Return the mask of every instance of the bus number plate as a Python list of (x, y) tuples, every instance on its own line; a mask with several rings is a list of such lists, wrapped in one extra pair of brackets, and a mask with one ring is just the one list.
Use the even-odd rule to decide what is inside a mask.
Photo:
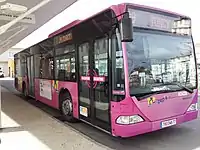
[(161, 128), (165, 128), (171, 126), (176, 125), (176, 119), (174, 119), (170, 120), (161, 122)]

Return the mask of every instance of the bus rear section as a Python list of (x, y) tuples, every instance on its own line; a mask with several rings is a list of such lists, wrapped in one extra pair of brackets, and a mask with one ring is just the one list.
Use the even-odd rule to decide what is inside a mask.
[[(191, 27), (190, 18), (182, 17), (176, 14), (149, 9), (144, 11), (135, 7), (136, 6), (129, 5), (127, 7), (129, 14), (133, 21), (133, 42), (122, 42), (122, 51), (124, 63), (125, 89), (126, 98), (118, 102), (111, 102), (112, 133), (116, 136), (127, 137), (138, 135), (144, 133), (150, 132), (172, 126), (196, 119), (198, 116), (198, 110), (197, 106), (198, 101), (197, 76), (195, 54), (192, 37), (189, 31)], [(187, 25), (183, 24), (187, 21)]]

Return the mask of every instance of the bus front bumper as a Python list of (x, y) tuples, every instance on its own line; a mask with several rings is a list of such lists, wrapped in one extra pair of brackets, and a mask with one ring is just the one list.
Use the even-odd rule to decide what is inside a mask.
[[(165, 119), (152, 122), (149, 122), (145, 121), (140, 123), (128, 125), (124, 125), (116, 124), (116, 122), (113, 126), (112, 132), (113, 136), (126, 137), (130, 137), (146, 133), (162, 129), (168, 127), (180, 124), (186, 122), (191, 121), (195, 119), (197, 119), (198, 115), (198, 111), (194, 111), (192, 112), (188, 112), (183, 115), (178, 116)], [(166, 122), (170, 122), (171, 120), (171, 123), (165, 124)], [(175, 123), (174, 121), (175, 119)]]

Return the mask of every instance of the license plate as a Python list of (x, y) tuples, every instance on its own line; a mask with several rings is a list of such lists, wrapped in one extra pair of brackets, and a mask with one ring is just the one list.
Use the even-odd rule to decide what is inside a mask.
[(171, 126), (176, 125), (176, 119), (171, 119), (173, 120), (169, 120), (161, 122), (161, 128), (165, 128)]

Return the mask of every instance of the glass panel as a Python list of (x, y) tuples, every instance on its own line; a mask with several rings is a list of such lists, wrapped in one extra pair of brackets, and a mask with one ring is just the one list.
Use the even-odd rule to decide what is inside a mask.
[(32, 78), (31, 69), (31, 57), (27, 57), (27, 62), (28, 70), (29, 84), (28, 83), (29, 87), (29, 94), (33, 94), (32, 91), (32, 80), (31, 76)]
[(80, 80), (79, 84), (80, 100), (80, 106), (86, 107), (87, 109), (87, 111), (85, 115), (89, 115), (84, 117), (91, 117), (90, 114), (90, 83), (90, 79), (88, 74), (89, 66), (89, 57), (88, 59), (89, 53), (89, 44), (87, 43), (83, 43), (85, 44), (80, 45), (78, 50), (79, 52), (79, 68)]
[(29, 85), (29, 94), (32, 96), (34, 96), (34, 67), (35, 69), (34, 61), (34, 57), (32, 56), (28, 57), (27, 56), (27, 61), (28, 71)]
[(95, 57), (94, 55), (95, 61), (95, 72), (93, 80), (94, 80), (94, 85), (95, 103), (95, 110), (96, 116), (97, 118), (106, 122), (109, 122), (109, 109), (108, 90), (108, 43), (107, 39), (105, 39), (95, 40), (94, 51)]
[[(41, 42), (37, 45), (36, 45), (31, 48), (31, 52), (33, 53), (35, 57), (33, 58), (35, 59), (34, 61), (40, 61), (40, 78), (49, 79), (53, 79), (54, 77), (54, 67), (53, 69), (54, 62), (54, 58), (53, 60), (54, 54), (53, 45), (53, 41), (52, 39), (49, 39), (45, 40)], [(36, 72), (35, 76), (36, 75), (38, 74), (38, 70), (35, 70)], [(35, 62), (35, 65), (38, 65), (37, 62)]]
[(64, 81), (76, 81), (75, 70), (75, 53), (68, 53), (67, 55), (61, 56), (57, 56), (56, 59), (56, 66), (55, 70), (56, 74), (55, 72), (56, 79)]
[(57, 56), (55, 62), (56, 62), (55, 67), (55, 75), (56, 79), (64, 81), (76, 81), (75, 68), (75, 49), (74, 45), (65, 45), (63, 46), (58, 48), (57, 47), (55, 51)]
[(25, 57), (19, 57), (21, 58), (16, 58), (14, 59), (15, 71), (15, 77), (21, 77), (25, 76), (27, 72), (26, 69), (26, 62)]
[(74, 45), (64, 45), (64, 46), (57, 48), (55, 52), (56, 52), (56, 55), (63, 55), (71, 52), (75, 52), (75, 49)]
[(114, 53), (113, 60), (113, 90), (121, 91), (124, 92), (125, 90), (125, 81), (124, 70), (123, 55), (122, 48), (121, 44), (120, 37), (119, 37), (115, 35), (113, 35), (112, 42), (112, 52)]
[(53, 61), (54, 63), (53, 58), (43, 58), (40, 60), (41, 66), (41, 77), (45, 79), (53, 79)]
[(172, 90), (176, 91), (182, 89), (181, 86), (177, 86), (180, 84), (188, 87), (193, 89), (196, 85), (196, 74), (194, 57), (193, 46), (191, 37), (185, 36), (177, 36), (173, 35), (159, 34), (143, 32), (134, 32), (134, 39), (132, 43), (127, 43), (128, 67), (129, 70), (130, 92), (133, 95), (139, 95), (150, 92), (154, 91), (167, 90)]
[(35, 56), (34, 54), (35, 62), (34, 60), (35, 66), (35, 77), (37, 78), (41, 77), (40, 76), (41, 71), (40, 68), (41, 54), (36, 54)]
[(35, 89), (34, 82), (34, 67), (35, 69), (34, 62), (34, 57), (32, 56), (29, 58), (31, 59), (30, 66), (30, 80), (29, 81), (31, 86), (30, 95), (34, 96), (35, 92), (33, 91), (35, 91), (34, 87)]
[(15, 77), (16, 77), (20, 76), (20, 59), (16, 58), (15, 60), (14, 58), (15, 71)]

